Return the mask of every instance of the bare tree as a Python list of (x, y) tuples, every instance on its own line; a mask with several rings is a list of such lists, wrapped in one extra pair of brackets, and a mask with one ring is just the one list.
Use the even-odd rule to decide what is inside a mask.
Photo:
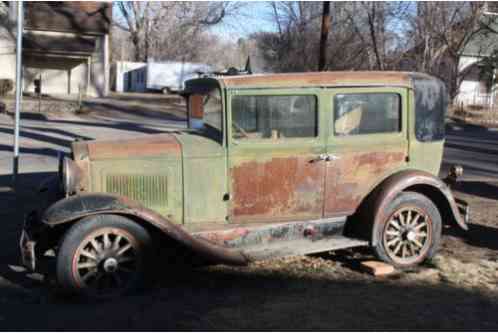
[(321, 28), (320, 48), (318, 70), (321, 71), (325, 69), (326, 63), (326, 49), (328, 36), (330, 28), (330, 1), (323, 1), (323, 10)]
[[(251, 38), (257, 41), (257, 45), (270, 68), (277, 72), (298, 71), (307, 71), (316, 70), (316, 62), (312, 61), (320, 52), (320, 43), (319, 38), (323, 20), (323, 8), (321, 3), (303, 2), (269, 2), (268, 5), (270, 14), (268, 19), (272, 21), (277, 28), (275, 33), (269, 32), (254, 34)], [(365, 33), (359, 34), (356, 28), (355, 18), (352, 14), (354, 4), (345, 2), (330, 2), (331, 14), (325, 21), (331, 28), (327, 38), (327, 46), (322, 49), (327, 58), (323, 66), (328, 69), (359, 69), (365, 67), (367, 51), (365, 47), (365, 42), (362, 38)]]
[[(242, 5), (231, 2), (204, 2), (200, 3), (186, 2), (144, 2), (138, 1), (126, 2), (118, 2), (117, 7), (123, 19), (115, 24), (130, 34), (130, 38), (134, 48), (134, 61), (147, 61), (150, 57), (159, 58), (163, 57), (166, 47), (179, 42), (186, 50), (189, 40), (195, 41), (199, 35), (209, 27), (220, 23), (229, 15), (233, 14)], [(175, 49), (173, 53), (179, 53), (179, 49)]]
[(12, 6), (16, 3), (5, 1), (0, 1), (0, 39), (15, 39), (15, 22), (12, 21), (10, 15), (9, 16), (10, 6)]
[(443, 79), (449, 88), (450, 95), (453, 99), (458, 93), (461, 83), (469, 73), (471, 67), (463, 68), (459, 65), (462, 52), (472, 45), (475, 55), (479, 56), (487, 52), (489, 48), (490, 35), (498, 33), (494, 31), (492, 22), (496, 23), (496, 16), (483, 15), (486, 8), (483, 2), (455, 2), (451, 3), (429, 2), (418, 2), (416, 6), (415, 14), (408, 18), (411, 24), (412, 48), (406, 53), (412, 61), (414, 70), (430, 73)]

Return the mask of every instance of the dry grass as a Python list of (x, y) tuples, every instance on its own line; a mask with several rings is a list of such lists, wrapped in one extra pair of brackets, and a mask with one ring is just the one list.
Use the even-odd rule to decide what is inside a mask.
[(493, 261), (485, 259), (478, 259), (474, 262), (464, 262), (458, 258), (455, 258), (443, 256), (438, 256), (432, 261), (437, 270), (441, 281), (463, 288), (476, 288), (485, 291), (498, 291), (498, 261)]
[(456, 107), (454, 106), (450, 107), (448, 111), (448, 116), (451, 118), (466, 122), (466, 123), (475, 124), (494, 125), (498, 125), (498, 107), (490, 108), (477, 105), (470, 105), (465, 107), (461, 106)]

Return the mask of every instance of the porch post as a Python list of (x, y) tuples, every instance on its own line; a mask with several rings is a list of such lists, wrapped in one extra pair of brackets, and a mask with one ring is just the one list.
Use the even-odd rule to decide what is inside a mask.
[(23, 24), (23, 1), (19, 1), (17, 4), (17, 27), (16, 60), (16, 89), (15, 112), (13, 154), (13, 170), (12, 181), (15, 188), (17, 191), (17, 184), (19, 169), (19, 144), (20, 122), (20, 115), (22, 99), (22, 46)]
[(91, 56), (88, 56), (87, 61), (87, 79), (86, 90), (85, 95), (88, 96), (89, 94), (90, 85), (91, 81)]

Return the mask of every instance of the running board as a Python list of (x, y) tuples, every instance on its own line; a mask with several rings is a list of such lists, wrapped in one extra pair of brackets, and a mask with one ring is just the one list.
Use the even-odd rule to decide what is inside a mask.
[(316, 253), (360, 246), (367, 246), (369, 241), (344, 236), (345, 217), (306, 221), (297, 221), (254, 226), (250, 224), (235, 226), (237, 227), (195, 233), (194, 236), (227, 249), (238, 250), (251, 261), (280, 257)]
[(243, 254), (248, 257), (251, 261), (262, 260), (273, 258), (309, 254), (317, 253), (355, 247), (366, 246), (370, 245), (368, 241), (340, 236), (335, 236), (333, 237), (327, 238), (315, 241), (305, 239), (285, 242), (277, 242), (262, 246), (247, 248), (242, 249)]

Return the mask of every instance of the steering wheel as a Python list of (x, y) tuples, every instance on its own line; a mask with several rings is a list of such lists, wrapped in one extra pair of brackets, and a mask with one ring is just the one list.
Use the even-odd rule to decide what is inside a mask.
[(245, 137), (248, 138), (249, 138), (249, 136), (247, 132), (240, 126), (234, 121), (232, 121), (232, 126)]

